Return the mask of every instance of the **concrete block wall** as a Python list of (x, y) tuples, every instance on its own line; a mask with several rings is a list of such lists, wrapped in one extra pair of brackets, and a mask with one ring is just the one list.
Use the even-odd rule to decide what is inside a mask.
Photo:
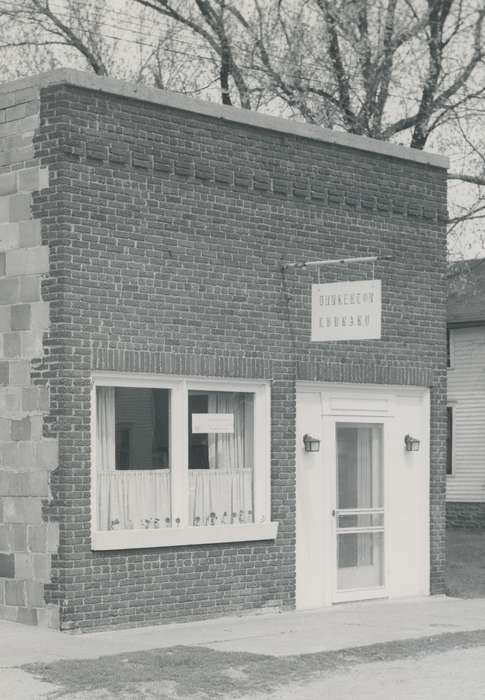
[(59, 626), (58, 607), (45, 602), (45, 587), (51, 582), (51, 558), (58, 548), (58, 525), (45, 519), (45, 505), (50, 497), (50, 472), (57, 467), (57, 439), (44, 436), (44, 419), (49, 407), (49, 390), (47, 384), (35, 384), (32, 379), (32, 367), (43, 355), (43, 337), (49, 326), (49, 305), (42, 297), (42, 282), (49, 272), (48, 246), (42, 244), (40, 221), (32, 217), (32, 194), (48, 187), (48, 171), (34, 156), (34, 136), (39, 124), (39, 90), (31, 88), (0, 94), (0, 617), (19, 622), (54, 627)]
[[(295, 379), (431, 386), (431, 592), (444, 592), (445, 537), (446, 363), (445, 255), (446, 181), (444, 170), (422, 163), (234, 122), (151, 102), (99, 90), (95, 81), (92, 90), (70, 84), (52, 84), (41, 91), (41, 122), (35, 152), (50, 172), (51, 187), (35, 194), (34, 210), (42, 222), (42, 243), (49, 246), (51, 275), (43, 287), (52, 317), (36, 381), (48, 380), (50, 413), (44, 427), (59, 440), (59, 467), (53, 475), (49, 518), (60, 522), (60, 546), (53, 560), (55, 575), (48, 589), (48, 601), (61, 606), (61, 628), (89, 630), (95, 627), (148, 625), (267, 607), (292, 608), (295, 600)], [(276, 541), (118, 551), (91, 551), (91, 502), (90, 411), (91, 374), (94, 370), (269, 379), (272, 385), (272, 518), (280, 523)], [(374, 272), (383, 284), (383, 337), (379, 341), (310, 344), (310, 286), (318, 277), (310, 270), (281, 272), (281, 263), (366, 255), (392, 255), (392, 261), (379, 261)], [(366, 278), (372, 270), (364, 267), (326, 269), (321, 282)]]

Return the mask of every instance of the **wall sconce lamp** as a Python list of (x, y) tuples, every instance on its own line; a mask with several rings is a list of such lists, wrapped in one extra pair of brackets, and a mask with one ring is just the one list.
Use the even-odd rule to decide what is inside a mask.
[(419, 451), (420, 447), (420, 440), (416, 439), (408, 434), (404, 436), (405, 447), (406, 451)]
[(304, 448), (306, 452), (318, 452), (320, 449), (320, 441), (319, 439), (308, 434), (305, 434), (303, 437)]

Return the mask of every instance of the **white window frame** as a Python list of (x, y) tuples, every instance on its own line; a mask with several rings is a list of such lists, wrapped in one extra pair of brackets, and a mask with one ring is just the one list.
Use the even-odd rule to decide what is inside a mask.
[[(97, 372), (92, 374), (91, 403), (91, 550), (111, 550), (249, 541), (275, 539), (279, 523), (271, 521), (271, 391), (269, 382), (256, 380), (201, 378), (133, 373)], [(97, 530), (97, 472), (96, 389), (101, 386), (171, 389), (170, 434), (172, 515), (180, 518), (180, 527), (153, 529)], [(188, 423), (188, 394), (189, 390), (242, 392), (254, 394), (254, 523), (244, 524), (194, 527), (189, 525)]]

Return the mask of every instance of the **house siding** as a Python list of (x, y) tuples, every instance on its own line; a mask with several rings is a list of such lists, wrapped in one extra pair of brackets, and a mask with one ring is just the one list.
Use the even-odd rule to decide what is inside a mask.
[[(454, 417), (453, 452), (453, 474), (447, 477), (447, 518), (450, 525), (485, 526), (485, 432), (484, 428), (485, 406), (485, 326), (451, 328), (453, 351), (453, 367), (448, 370), (448, 401), (453, 410)], [(467, 510), (467, 504), (478, 504), (474, 507)]]
[[(59, 467), (52, 476), (52, 495), (44, 518), (60, 524), (60, 547), (52, 562), (52, 579), (47, 591), (47, 603), (60, 608), (62, 629), (143, 625), (200, 618), (253, 609), (289, 609), (295, 605), (295, 381), (308, 380), (431, 386), (431, 591), (444, 592), (444, 511), (446, 434), (445, 259), (446, 178), (443, 169), (236, 123), (229, 123), (191, 112), (66, 85), (54, 85), (41, 89), (41, 122), (36, 138), (36, 155), (51, 174), (51, 187), (34, 195), (34, 213), (42, 222), (42, 243), (49, 246), (50, 274), (43, 287), (51, 308), (51, 323), (35, 378), (37, 382), (49, 381), (50, 411), (44, 422), (45, 433), (59, 441)], [(92, 551), (90, 539), (90, 375), (95, 369), (270, 380), (272, 389), (272, 519), (280, 524), (276, 541), (191, 546), (139, 551)], [(375, 264), (375, 275), (383, 283), (383, 336), (381, 340), (310, 344), (310, 284), (317, 281), (316, 270), (281, 270), (282, 263), (364, 255), (392, 256)], [(322, 282), (367, 278), (373, 272), (368, 265), (322, 270)]]

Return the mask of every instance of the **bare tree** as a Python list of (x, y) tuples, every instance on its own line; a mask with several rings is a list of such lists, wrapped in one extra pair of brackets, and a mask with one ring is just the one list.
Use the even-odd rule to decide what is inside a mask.
[[(127, 0), (124, 9), (119, 1), (103, 0), (83, 2), (79, 0), (24, 0), (20, 3), (15, 0), (0, 0), (0, 57), (5, 68), (3, 78), (8, 80), (17, 75), (41, 71), (67, 64), (92, 71), (98, 75), (107, 75), (137, 82), (151, 83), (161, 88), (197, 93), (203, 91), (209, 83), (205, 71), (201, 70), (198, 58), (187, 51), (177, 50), (174, 44), (183, 30), (176, 23), (160, 21), (160, 17), (137, 6), (135, 14), (127, 14), (126, 8), (133, 4)], [(212, 60), (209, 56), (209, 61), (213, 71)]]
[(191, 0), (132, 0), (136, 3), (180, 24), (217, 57), (222, 102), (253, 109), (251, 95), (258, 86), (305, 120), (384, 140), (391, 140), (403, 134), (411, 147), (422, 149), (433, 131), (445, 123), (449, 114), (462, 113), (484, 95), (483, 54), (485, 0)]
[[(378, 139), (402, 142), (414, 148), (434, 147), (451, 155), (450, 193), (460, 193), (452, 202), (451, 230), (456, 237), (466, 221), (479, 225), (485, 213), (485, 144), (482, 102), (485, 96), (484, 36), (485, 0), (125, 0), (124, 10), (113, 0), (22, 0), (0, 0), (0, 49), (27, 52), (50, 65), (65, 61), (85, 66), (99, 75), (107, 74), (190, 93), (249, 109), (263, 109), (307, 122)], [(475, 189), (473, 196), (460, 194), (464, 183)]]
[(100, 23), (103, 17), (104, 3), (99, 3), (95, 6), (85, 6), (71, 0), (60, 8), (53, 9), (48, 0), (26, 0), (20, 4), (3, 0), (0, 5), (0, 12), (3, 20), (2, 24), (1, 49), (17, 49), (19, 56), (25, 57), (25, 49), (35, 49), (37, 54), (43, 53), (51, 62), (55, 62), (55, 58), (82, 58), (80, 62), (99, 75), (107, 75), (109, 71), (109, 60), (112, 49), (100, 30)]
[(270, 104), (271, 110), (312, 123), (378, 139), (404, 142), (414, 148), (437, 147), (451, 156), (450, 190), (451, 198), (450, 241), (458, 240), (465, 224), (473, 223), (477, 231), (485, 214), (485, 144), (481, 103), (485, 94), (484, 43), (485, 0), (192, 0), (133, 0), (139, 4), (178, 23), (194, 35), (194, 42), (212, 52), (219, 75), (221, 102), (253, 109)]

